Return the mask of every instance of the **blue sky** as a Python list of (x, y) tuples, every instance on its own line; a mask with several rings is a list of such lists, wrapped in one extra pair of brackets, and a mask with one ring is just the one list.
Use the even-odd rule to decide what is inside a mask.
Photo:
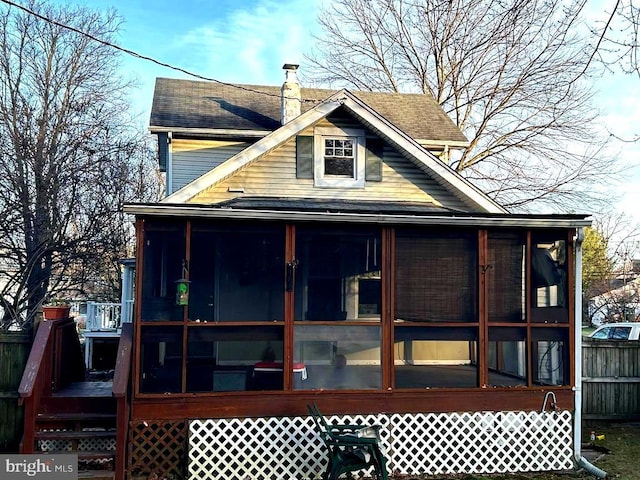
[[(102, 9), (113, 7), (124, 20), (118, 44), (126, 48), (201, 75), (226, 82), (279, 85), (284, 77), (281, 68), (284, 63), (303, 63), (302, 53), (310, 50), (316, 18), (316, 7), (322, 0), (183, 0), (179, 2), (164, 0), (147, 1), (137, 0), (91, 0), (84, 3), (87, 7)], [(190, 78), (183, 74), (139, 59), (127, 58), (125, 62), (127, 70), (141, 83), (135, 99), (136, 108), (147, 111), (150, 107), (155, 77)]]
[[(118, 43), (123, 47), (199, 74), (227, 82), (278, 85), (283, 81), (282, 64), (299, 62), (304, 76), (304, 53), (310, 51), (313, 45), (312, 33), (317, 33), (316, 18), (319, 6), (331, 0), (183, 0), (179, 2), (164, 0), (70, 0), (89, 7), (99, 9), (115, 8), (124, 21)], [(595, 107), (601, 110), (604, 127), (621, 138), (631, 139), (640, 137), (640, 78), (610, 74), (593, 79), (598, 94), (594, 100)], [(190, 78), (185, 75), (140, 59), (124, 57), (126, 71), (140, 83), (132, 97), (134, 110), (140, 112), (141, 125), (147, 126), (155, 77)], [(611, 149), (635, 167), (623, 176), (615, 192), (623, 198), (619, 206), (640, 222), (640, 144), (613, 142)], [(601, 2), (589, 2), (589, 6), (600, 16), (605, 15)], [(69, 0), (53, 0), (67, 4)]]

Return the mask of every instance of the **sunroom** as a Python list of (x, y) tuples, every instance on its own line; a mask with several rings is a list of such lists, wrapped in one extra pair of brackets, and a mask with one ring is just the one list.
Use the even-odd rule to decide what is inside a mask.
[[(242, 426), (234, 443), (247, 442), (247, 454), (255, 464), (254, 431), (241, 422), (274, 422), (280, 434), (279, 452), (282, 446), (282, 420), (298, 431), (308, 402), (317, 402), (327, 414), (350, 418), (368, 418), (387, 425), (389, 467), (400, 473), (448, 473), (488, 470), (479, 454), (477, 467), (459, 466), (466, 454), (443, 441), (432, 447), (441, 450), (437, 464), (403, 457), (419, 427), (439, 429), (444, 439), (449, 428), (472, 431), (493, 425), (497, 431), (510, 430), (501, 422), (511, 414), (520, 419), (510, 426), (530, 438), (538, 417), (531, 422), (526, 415), (545, 410), (544, 395), (553, 392), (553, 411), (565, 413), (554, 427), (557, 469), (572, 466), (571, 415), (574, 397), (576, 233), (589, 222), (583, 215), (445, 214), (422, 208), (372, 206), (365, 203), (319, 208), (310, 201), (302, 200), (253, 208), (193, 205), (129, 205), (125, 210), (136, 215), (138, 233), (137, 320), (135, 326), (133, 424), (157, 418), (189, 422), (189, 454), (193, 464), (198, 437), (216, 421)], [(508, 453), (504, 438), (499, 442), (516, 465), (501, 466), (497, 471), (553, 469)], [(212, 468), (216, 475), (242, 475), (251, 470), (246, 465), (231, 473), (221, 465), (197, 466), (188, 468)], [(229, 447), (221, 438), (208, 435), (208, 455)], [(290, 475), (304, 472), (305, 459), (290, 462)], [(407, 416), (411, 421), (393, 422), (392, 416)], [(461, 412), (481, 417), (460, 420)], [(437, 415), (439, 420), (426, 420), (424, 415)], [(498, 442), (493, 433), (485, 441)]]

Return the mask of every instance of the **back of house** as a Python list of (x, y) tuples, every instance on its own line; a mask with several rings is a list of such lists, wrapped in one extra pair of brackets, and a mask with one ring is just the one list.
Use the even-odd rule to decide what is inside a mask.
[[(151, 132), (158, 136), (160, 166), (166, 173), (168, 196), (158, 204), (128, 204), (124, 210), (137, 218), (137, 265), (128, 472), (132, 476), (147, 474), (159, 454), (174, 459), (166, 469), (193, 478), (319, 477), (326, 461), (305, 406), (315, 401), (325, 415), (345, 421), (379, 423), (389, 471), (406, 474), (485, 473), (567, 469), (573, 466), (576, 369), (576, 325), (580, 325), (575, 289), (579, 233), (590, 222), (585, 215), (512, 215), (448, 166), (452, 155), (469, 143), (432, 97), (421, 95), (301, 88), (293, 65), (285, 65), (286, 78), (282, 88), (158, 78), (151, 116)], [(149, 447), (162, 439), (162, 453)]]

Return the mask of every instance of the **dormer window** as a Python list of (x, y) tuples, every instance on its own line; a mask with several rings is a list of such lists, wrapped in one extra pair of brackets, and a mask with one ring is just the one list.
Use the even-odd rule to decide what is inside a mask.
[(382, 139), (373, 136), (365, 137), (365, 130), (355, 129), (343, 129), (335, 127), (317, 127), (313, 130), (314, 135), (301, 135), (296, 137), (296, 179), (312, 179), (315, 187), (356, 188), (365, 188), (365, 182), (382, 182), (382, 161), (384, 146)]
[(314, 185), (322, 187), (365, 187), (365, 131), (355, 129), (344, 129), (333, 127), (317, 127), (314, 131)]
[(324, 176), (331, 176), (353, 178), (355, 170), (354, 140), (350, 138), (324, 138)]

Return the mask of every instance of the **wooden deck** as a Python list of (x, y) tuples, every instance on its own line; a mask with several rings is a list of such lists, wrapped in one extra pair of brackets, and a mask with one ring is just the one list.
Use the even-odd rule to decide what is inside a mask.
[(125, 480), (129, 413), (128, 396), (132, 332), (131, 323), (123, 326), (113, 380), (107, 375), (101, 375), (93, 381), (88, 382), (75, 322), (70, 318), (43, 321), (38, 329), (19, 388), (20, 400), (24, 405), (24, 433), (19, 452), (24, 454), (61, 452), (78, 454), (78, 478), (96, 480)]

